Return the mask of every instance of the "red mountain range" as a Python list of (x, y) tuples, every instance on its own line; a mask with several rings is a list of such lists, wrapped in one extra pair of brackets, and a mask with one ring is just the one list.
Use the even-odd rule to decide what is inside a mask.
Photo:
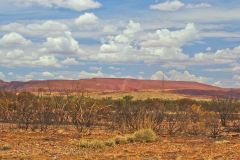
[(133, 91), (150, 90), (154, 90), (165, 89), (170, 90), (169, 92), (188, 95), (199, 96), (229, 96), (236, 97), (240, 98), (240, 89), (234, 89), (222, 88), (195, 82), (176, 81), (148, 80), (124, 79), (116, 78), (95, 78), (91, 79), (71, 80), (40, 80), (24, 82), (17, 81), (9, 82), (0, 81), (0, 90), (23, 92), (24, 91), (32, 92), (36, 92), (40, 90), (43, 91), (47, 91), (51, 90), (53, 92), (63, 92), (67, 90), (69, 91), (73, 91), (85, 89), (96, 90), (107, 90), (129, 92)]

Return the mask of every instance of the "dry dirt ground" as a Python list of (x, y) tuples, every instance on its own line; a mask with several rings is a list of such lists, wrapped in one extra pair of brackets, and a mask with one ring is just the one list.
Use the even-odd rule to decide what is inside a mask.
[[(100, 149), (93, 149), (81, 148), (73, 144), (79, 141), (82, 137), (85, 139), (103, 139), (112, 138), (119, 134), (118, 132), (95, 131), (90, 135), (81, 135), (69, 127), (59, 130), (50, 129), (46, 132), (34, 131), (25, 131), (17, 129), (11, 129), (0, 124), (0, 146), (2, 149), (0, 151), (0, 160), (7, 159), (11, 160), (16, 159), (23, 160), (27, 159), (40, 160), (52, 160), (55, 155), (58, 160), (90, 160), (94, 159), (109, 160), (180, 160), (240, 160), (240, 136), (237, 134), (227, 136), (217, 139), (213, 139), (205, 137), (198, 137), (158, 136), (157, 141), (152, 143), (135, 143), (123, 145), (117, 145), (113, 147), (107, 147)], [(2, 147), (8, 145), (10, 147), (5, 150)]]

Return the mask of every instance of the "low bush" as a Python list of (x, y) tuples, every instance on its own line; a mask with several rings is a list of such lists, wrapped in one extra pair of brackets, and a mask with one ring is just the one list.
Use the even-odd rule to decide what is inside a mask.
[(87, 148), (97, 149), (95, 148), (103, 148), (107, 146), (112, 147), (116, 145), (116, 144), (121, 145), (137, 142), (145, 143), (146, 142), (151, 142), (155, 141), (156, 137), (156, 136), (155, 132), (151, 129), (143, 129), (138, 131), (137, 130), (134, 134), (123, 136), (118, 136), (113, 139), (109, 139), (104, 141), (103, 140), (99, 140), (95, 139), (90, 141), (86, 140), (82, 140), (78, 143), (76, 144), (80, 147)]
[(80, 140), (81, 141), (77, 144), (79, 147), (88, 148), (89, 146), (89, 142), (86, 140)]
[(106, 146), (112, 147), (116, 145), (115, 140), (114, 139), (111, 139), (107, 140), (103, 143), (105, 143), (105, 147)]
[(95, 139), (95, 140), (90, 141), (88, 147), (89, 145), (89, 148), (95, 149), (100, 148), (104, 148), (105, 146), (105, 142), (104, 141)]
[(13, 147), (9, 144), (4, 144), (1, 148), (1, 150), (9, 150)]
[(138, 131), (137, 131), (133, 134), (134, 138), (135, 141), (138, 142), (144, 142), (142, 143), (149, 142), (154, 142), (156, 140), (156, 136), (155, 132), (151, 129), (142, 129)]
[(127, 137), (123, 136), (117, 136), (115, 139), (115, 143), (118, 144), (122, 145), (125, 144), (129, 143)]

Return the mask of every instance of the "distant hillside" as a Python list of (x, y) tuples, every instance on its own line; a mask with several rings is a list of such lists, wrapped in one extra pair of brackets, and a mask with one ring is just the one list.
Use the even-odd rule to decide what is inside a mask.
[(164, 89), (170, 90), (175, 93), (189, 95), (213, 96), (215, 95), (240, 96), (240, 90), (234, 89), (235, 90), (229, 89), (225, 89), (217, 87), (196, 82), (175, 81), (171, 81), (153, 80), (142, 80), (130, 79), (108, 78), (94, 78), (92, 79), (70, 80), (49, 80), (21, 82), (17, 81), (9, 82), (0, 81), (0, 89), (8, 91), (14, 91), (21, 92), (25, 91), (32, 92), (36, 92), (40, 90), (47, 91), (51, 90), (53, 92), (63, 92), (67, 90), (73, 92), (77, 90), (87, 89), (90, 90), (107, 90), (128, 92), (135, 91), (135, 92), (143, 90), (155, 90)]

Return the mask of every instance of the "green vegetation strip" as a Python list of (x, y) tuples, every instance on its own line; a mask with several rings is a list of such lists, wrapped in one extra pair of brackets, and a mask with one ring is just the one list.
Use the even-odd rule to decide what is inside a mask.
[(82, 139), (76, 145), (83, 148), (90, 148), (94, 149), (99, 148), (103, 148), (107, 146), (112, 147), (116, 145), (122, 145), (136, 142), (145, 143), (153, 142), (156, 140), (156, 136), (155, 132), (151, 129), (142, 129), (138, 131), (137, 130), (134, 134), (123, 136), (118, 136), (113, 139), (109, 139), (104, 141), (105, 140), (99, 140), (95, 139), (90, 141)]

